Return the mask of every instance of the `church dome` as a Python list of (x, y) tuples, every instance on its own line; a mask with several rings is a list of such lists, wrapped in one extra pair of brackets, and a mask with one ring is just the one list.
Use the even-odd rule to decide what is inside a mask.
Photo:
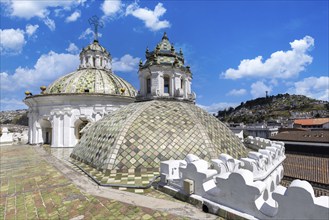
[(205, 160), (217, 158), (220, 153), (226, 153), (236, 158), (247, 156), (247, 150), (236, 136), (220, 121), (202, 109), (191, 103), (175, 101), (153, 100), (154, 101), (139, 102), (133, 103), (122, 108), (110, 114), (93, 124), (83, 136), (72, 152), (71, 157), (87, 164), (99, 170), (106, 171), (116, 170), (117, 171), (125, 171), (129, 169), (135, 169), (149, 168), (158, 169), (161, 161), (172, 159), (184, 159), (187, 154), (194, 154)]
[(50, 85), (47, 88), (43, 94), (82, 93), (92, 93), (112, 95), (120, 95), (132, 97), (135, 97), (137, 92), (132, 85), (114, 74), (111, 69), (111, 61), (112, 61), (110, 53), (102, 46), (99, 44), (98, 40), (94, 40), (91, 44), (87, 46), (81, 51), (80, 56), (80, 64), (78, 70), (62, 77), (58, 79)]
[(136, 91), (133, 86), (121, 78), (115, 75), (109, 70), (100, 69), (92, 68), (83, 68), (62, 77), (58, 79), (46, 88), (45, 94), (50, 94), (73, 93), (97, 93), (113, 95), (121, 95), (126, 96), (135, 97)]

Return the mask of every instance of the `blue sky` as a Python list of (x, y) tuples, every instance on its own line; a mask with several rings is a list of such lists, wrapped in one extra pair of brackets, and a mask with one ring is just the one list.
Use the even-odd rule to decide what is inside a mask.
[(1, 0), (1, 110), (26, 108), (23, 102), (25, 89), (37, 95), (41, 85), (48, 85), (57, 78), (75, 70), (79, 63), (78, 54), (82, 48), (92, 42), (93, 36), (88, 20), (95, 14), (103, 20), (104, 26), (100, 31), (100, 43), (109, 50), (112, 56), (114, 72), (139, 89), (137, 73), (139, 59), (145, 60), (145, 50), (147, 46), (153, 50), (165, 30), (176, 49), (182, 48), (187, 65), (191, 66), (193, 74), (192, 89), (197, 93), (197, 104), (203, 107), (210, 112), (215, 112), (226, 107), (235, 106), (249, 99), (265, 96), (265, 90), (271, 95), (281, 93), (300, 94), (323, 100), (329, 100), (328, 55), (328, 1), (203, 1), (170, 1), (106, 1), (100, 0), (88, 1), (84, 0), (72, 1), (23, 1)]

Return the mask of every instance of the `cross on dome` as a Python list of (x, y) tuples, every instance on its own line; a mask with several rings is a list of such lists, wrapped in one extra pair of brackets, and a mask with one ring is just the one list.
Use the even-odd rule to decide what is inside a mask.
[(93, 16), (92, 17), (88, 19), (89, 24), (92, 26), (94, 26), (94, 41), (98, 41), (98, 27), (103, 28), (104, 25), (102, 21), (100, 21), (100, 19), (95, 15)]

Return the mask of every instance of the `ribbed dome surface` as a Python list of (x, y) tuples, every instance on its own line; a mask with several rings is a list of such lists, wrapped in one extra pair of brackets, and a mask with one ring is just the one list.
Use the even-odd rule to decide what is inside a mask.
[(143, 69), (148, 68), (153, 65), (172, 66), (178, 67), (184, 70), (191, 71), (185, 67), (184, 66), (184, 57), (181, 48), (179, 52), (177, 52), (174, 47), (174, 44), (170, 43), (169, 38), (168, 38), (166, 33), (165, 32), (162, 38), (162, 39), (157, 45), (152, 52), (147, 49), (145, 56), (146, 56), (146, 60), (145, 63), (140, 65), (140, 69)]
[(184, 159), (187, 154), (192, 153), (204, 159), (209, 160), (218, 157), (220, 153), (226, 153), (236, 158), (247, 155), (247, 150), (236, 136), (222, 123), (217, 119), (200, 108), (191, 103), (158, 100), (143, 102), (133, 103), (122, 108), (110, 114), (92, 125), (84, 135), (79, 143), (78, 143), (70, 156), (100, 170), (122, 170), (148, 168), (158, 168), (161, 161), (172, 159)]
[(83, 51), (89, 51), (87, 50), (97, 51), (108, 54), (110, 53), (102, 46), (97, 42), (99, 41), (94, 41), (94, 42), (90, 44), (83, 49)]
[(136, 91), (133, 86), (121, 78), (115, 75), (108, 70), (91, 68), (84, 68), (71, 73), (62, 77), (58, 79), (47, 88), (45, 93), (51, 94), (66, 93), (86, 93), (84, 92), (93, 93), (99, 93), (115, 95), (121, 95), (126, 96), (135, 97)]

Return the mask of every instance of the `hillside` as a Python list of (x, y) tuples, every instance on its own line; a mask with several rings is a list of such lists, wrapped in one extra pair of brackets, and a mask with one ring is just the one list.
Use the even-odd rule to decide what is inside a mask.
[(0, 112), (0, 124), (12, 124), (23, 125), (27, 126), (28, 124), (27, 110), (25, 109), (21, 110), (16, 110), (4, 111)]
[(310, 118), (325, 117), (329, 117), (329, 103), (325, 101), (316, 100), (300, 95), (278, 94), (279, 95), (265, 97), (247, 101), (245, 103), (243, 102), (235, 108), (224, 109), (223, 111), (219, 111), (217, 116), (221, 121), (238, 123), (242, 122), (246, 123), (253, 123), (266, 121), (280, 119)]

